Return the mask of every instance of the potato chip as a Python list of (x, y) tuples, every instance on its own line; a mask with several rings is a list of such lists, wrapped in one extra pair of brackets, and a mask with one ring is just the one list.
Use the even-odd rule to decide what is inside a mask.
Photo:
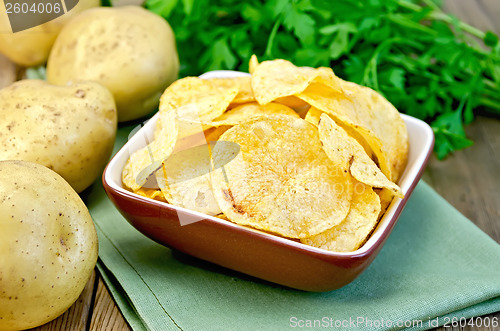
[(214, 126), (229, 125), (236, 125), (262, 116), (269, 115), (286, 115), (294, 117), (299, 118), (299, 115), (292, 109), (284, 105), (273, 102), (263, 105), (254, 102), (250, 103), (246, 103), (227, 111), (219, 117), (210, 124)]
[(232, 101), (231, 104), (237, 104), (249, 102), (253, 102), (256, 100), (255, 99), (251, 85), (251, 77), (249, 76), (241, 76), (243, 77), (238, 77), (234, 78), (237, 82), (239, 84), (239, 88), (238, 93)]
[(163, 161), (168, 158), (174, 149), (177, 140), (178, 132), (177, 122), (175, 120), (175, 112), (171, 112), (160, 117), (158, 121), (160, 124), (160, 131), (156, 134), (156, 138), (146, 146), (132, 153), (124, 168), (122, 175), (122, 181), (124, 185), (135, 192), (145, 184), (148, 179), (156, 170), (160, 168)]
[(351, 208), (345, 220), (336, 226), (312, 237), (301, 239), (301, 242), (308, 245), (335, 252), (350, 252), (355, 250), (362, 246), (376, 226), (381, 208), (379, 198), (372, 188), (359, 182), (354, 184), (354, 192), (351, 204)]
[(348, 81), (344, 81), (342, 87), (345, 93), (354, 96), (356, 109), (364, 119), (365, 124), (380, 140), (387, 156), (392, 177), (391, 180), (397, 182), (401, 176), (406, 166), (409, 148), (408, 135), (405, 123), (397, 109), (384, 97), (372, 89)]
[(334, 75), (332, 69), (323, 67), (318, 68), (302, 67), (297, 67), (290, 62), (285, 60), (277, 59), (279, 60), (265, 61), (256, 66), (252, 75), (252, 88), (256, 99), (259, 104), (265, 104), (282, 97), (292, 96), (305, 90), (311, 83), (316, 82), (323, 84), (335, 91), (342, 92), (340, 85), (340, 79)]
[(167, 202), (163, 195), (161, 190), (159, 189), (143, 188), (141, 188), (135, 192), (136, 194), (152, 199), (164, 202)]
[(227, 153), (235, 153), (219, 145), (221, 141), (230, 142), (240, 145), (241, 150), (236, 157), (219, 169), (212, 172), (212, 182), (215, 197), (223, 213), (233, 222), (292, 238), (310, 237), (338, 224), (346, 217), (349, 210), (352, 193), (352, 180), (346, 168), (341, 168), (331, 161), (322, 149), (317, 130), (313, 125), (301, 119), (288, 116), (264, 117), (232, 127), (222, 135), (213, 149), (214, 164), (220, 163), (219, 159), (228, 158)]
[(161, 117), (166, 113), (175, 110), (179, 119), (189, 121), (209, 122), (223, 114), (238, 93), (239, 89), (239, 84), (228, 84), (216, 79), (203, 79), (195, 77), (187, 77), (176, 81), (170, 85), (160, 98), (160, 104), (159, 108)]
[(168, 159), (164, 161), (161, 169), (156, 172), (156, 176), (157, 182), (166, 200), (171, 204), (209, 215), (216, 215), (222, 213), (214, 197), (210, 180), (210, 173), (212, 169), (211, 159), (209, 146), (206, 144), (186, 149), (172, 154)]
[(212, 83), (220, 87), (224, 87), (229, 89), (235, 86), (239, 87), (238, 88), (238, 93), (231, 102), (231, 105), (238, 104), (256, 101), (252, 90), (251, 83), (251, 76), (238, 76), (240, 77), (222, 78), (215, 78), (209, 79)]
[[(356, 130), (349, 126), (341, 122), (336, 122), (336, 124), (343, 128), (349, 135), (358, 141), (358, 142), (363, 148), (368, 156), (372, 159), (373, 152), (371, 148), (366, 141)], [(304, 119), (317, 127), (319, 123), (321, 114), (324, 113), (318, 109), (314, 107), (310, 107)]]
[(207, 144), (208, 143), (212, 143), (217, 141), (224, 132), (225, 132), (232, 127), (228, 125), (221, 125), (223, 126), (214, 127), (209, 129), (204, 132), (205, 134)]
[(292, 96), (281, 97), (274, 100), (275, 103), (278, 103), (289, 107), (297, 111), (298, 110), (303, 109), (301, 108), (305, 107), (309, 105), (304, 101), (297, 97), (292, 95)]
[(357, 180), (372, 187), (382, 188), (386, 188), (392, 191), (395, 196), (402, 198), (404, 196), (399, 186), (389, 180), (369, 157), (365, 152), (363, 148), (355, 139), (351, 137), (326, 114), (322, 114), (318, 126), (319, 137), (323, 145), (324, 150), (333, 162), (340, 163), (341, 167), (347, 165), (352, 176)]
[(255, 70), (255, 69), (259, 63), (256, 55), (254, 54), (253, 54), (250, 59), (249, 62), (249, 73), (252, 75)]
[(408, 137), (405, 124), (398, 111), (384, 98), (379, 94), (371, 89), (350, 82), (342, 81), (342, 93), (327, 87), (323, 84), (314, 83), (297, 96), (316, 108), (328, 114), (337, 121), (353, 128), (364, 138), (371, 148), (383, 173), (392, 181), (398, 181), (406, 164), (408, 151)]
[(384, 189), (375, 189), (375, 191), (378, 195), (380, 199), (381, 205), (381, 211), (379, 217), (380, 219), (390, 205), (394, 197), (394, 195), (392, 191), (388, 189), (382, 188)]

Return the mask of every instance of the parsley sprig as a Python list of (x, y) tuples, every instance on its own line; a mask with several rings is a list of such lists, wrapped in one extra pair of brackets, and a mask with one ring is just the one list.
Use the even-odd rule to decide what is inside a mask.
[(181, 64), (181, 76), (198, 75), (208, 70), (219, 69), (247, 70), (248, 59), (254, 53), (262, 60), (277, 58), (287, 59), (298, 65), (332, 67), (338, 76), (377, 89), (401, 111), (431, 123), (436, 137), (435, 151), (440, 159), (452, 152), (469, 146), (473, 143), (465, 136), (464, 125), (471, 123), (477, 111), (484, 111), (500, 117), (500, 45), (496, 34), (479, 30), (442, 11), (436, 0), (336, 0), (274, 0), (268, 1), (202, 0), (146, 0), (145, 7), (166, 18), (175, 31)]

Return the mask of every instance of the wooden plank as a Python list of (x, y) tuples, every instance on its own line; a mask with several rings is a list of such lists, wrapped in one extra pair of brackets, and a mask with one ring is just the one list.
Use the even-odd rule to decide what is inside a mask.
[(99, 277), (97, 288), (95, 303), (93, 309), (93, 313), (90, 326), (90, 330), (94, 331), (103, 330), (120, 330), (127, 331), (131, 329), (123, 317), (106, 287), (101, 277)]
[(81, 294), (74, 304), (62, 315), (50, 322), (39, 327), (32, 329), (34, 331), (48, 331), (71, 330), (71, 331), (86, 330), (88, 324), (90, 320), (90, 313), (93, 306), (93, 299), (97, 281), (96, 275), (96, 271), (94, 271)]
[(495, 240), (500, 243), (500, 223), (496, 222), (500, 219), (500, 191), (498, 187), (500, 180), (500, 159), (499, 154), (500, 142), (500, 120), (484, 117), (478, 117), (475, 122), (466, 128), (467, 135), (475, 142), (474, 146), (458, 152), (442, 161), (432, 158), (423, 178), (434, 187), (436, 191)]

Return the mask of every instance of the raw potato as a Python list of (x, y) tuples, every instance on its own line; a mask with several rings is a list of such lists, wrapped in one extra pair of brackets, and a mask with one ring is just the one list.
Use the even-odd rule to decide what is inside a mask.
[(25, 80), (16, 82), (0, 91), (0, 160), (26, 160), (44, 165), (58, 173), (67, 180), (76, 191), (80, 192), (93, 183), (101, 173), (111, 154), (117, 129), (117, 114), (112, 95), (106, 88), (94, 82), (76, 83), (69, 86), (54, 86), (39, 80)]
[(90, 80), (99, 82), (111, 91), (117, 104), (120, 122), (139, 118), (153, 111), (158, 105), (160, 96), (169, 84), (178, 77), (179, 63), (173, 32), (167, 22), (162, 18), (140, 7), (127, 6), (116, 8), (97, 8), (86, 11), (66, 25), (57, 38), (47, 64), (47, 78), (50, 83), (62, 85), (74, 80)]
[(73, 304), (84, 288), (94, 268), (98, 254), (98, 239), (92, 219), (85, 205), (78, 195), (64, 179), (54, 172), (38, 164), (22, 161), (0, 161), (0, 330), (19, 330), (39, 326), (59, 316)]
[[(60, 31), (66, 23), (83, 11), (90, 8), (100, 6), (100, 0), (79, 0), (75, 7), (65, 14), (45, 23), (29, 29), (13, 33), (5, 10), (0, 10), (0, 52), (7, 56), (14, 62), (22, 66), (34, 66), (44, 64), (47, 60), (50, 50)], [(40, 3), (45, 4), (45, 2), (35, 2)]]

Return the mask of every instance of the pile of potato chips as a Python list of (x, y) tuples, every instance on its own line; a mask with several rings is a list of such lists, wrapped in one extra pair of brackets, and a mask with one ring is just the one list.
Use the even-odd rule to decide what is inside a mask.
[(267, 232), (331, 251), (345, 252), (357, 250), (367, 239), (391, 200), (403, 197), (402, 191), (396, 184), (406, 165), (408, 153), (408, 137), (405, 124), (399, 113), (386, 99), (372, 89), (339, 79), (330, 68), (297, 67), (286, 60), (265, 61), (259, 64), (253, 56), (250, 62), (250, 75), (233, 78), (204, 79), (189, 77), (174, 82), (161, 96), (159, 116), (153, 140), (145, 147), (132, 154), (123, 171), (122, 178), (124, 186), (135, 193)]

